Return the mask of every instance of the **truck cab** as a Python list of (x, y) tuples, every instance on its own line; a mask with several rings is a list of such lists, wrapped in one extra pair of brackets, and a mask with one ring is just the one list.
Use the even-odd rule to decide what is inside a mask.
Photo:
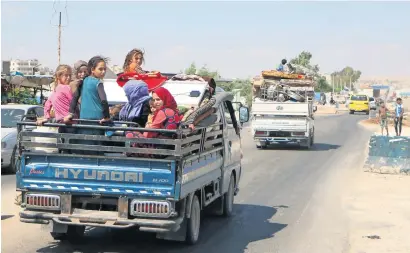
[[(67, 240), (74, 243), (84, 239), (85, 226), (117, 229), (134, 228), (142, 231), (155, 233), (159, 239), (182, 241), (193, 245), (199, 240), (201, 215), (204, 208), (219, 215), (228, 217), (232, 214), (234, 197), (238, 191), (242, 171), (241, 164), (242, 157), (240, 128), (232, 104), (233, 94), (222, 92), (215, 95), (217, 102), (214, 106), (214, 114), (208, 116), (217, 119), (214, 124), (196, 128), (194, 131), (182, 128), (175, 130), (160, 130), (137, 128), (130, 124), (118, 124), (111, 126), (92, 125), (86, 122), (70, 125), (76, 129), (92, 128), (115, 132), (114, 136), (35, 132), (27, 129), (27, 125), (35, 126), (35, 123), (19, 122), (16, 187), (22, 194), (20, 222), (49, 225), (52, 237), (59, 240)], [(124, 138), (125, 131), (155, 131), (173, 136), (169, 139), (145, 138)], [(241, 123), (249, 120), (249, 113), (247, 107), (241, 107), (240, 112)], [(178, 89), (169, 88), (184, 83), (168, 83), (169, 90), (176, 95)], [(50, 127), (62, 127), (67, 125), (46, 123)], [(184, 97), (185, 103), (191, 103), (194, 99)], [(92, 139), (94, 144), (81, 144)], [(47, 138), (55, 141), (40, 142)], [(145, 154), (150, 154), (150, 158), (146, 158)]]

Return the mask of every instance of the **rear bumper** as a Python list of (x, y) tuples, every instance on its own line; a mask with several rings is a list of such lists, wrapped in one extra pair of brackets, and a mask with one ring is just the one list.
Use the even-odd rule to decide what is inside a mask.
[(182, 208), (179, 216), (175, 218), (162, 219), (148, 218), (134, 218), (130, 219), (118, 217), (118, 212), (104, 211), (89, 211), (85, 213), (60, 214), (38, 211), (30, 211), (24, 210), (19, 213), (20, 221), (25, 223), (48, 224), (52, 221), (60, 224), (69, 225), (99, 227), (123, 229), (133, 227), (138, 227), (140, 231), (163, 233), (176, 231), (180, 228), (180, 224), (184, 221), (185, 208)]
[(292, 143), (299, 144), (305, 142), (309, 138), (305, 136), (295, 136), (293, 137), (254, 137), (254, 141), (257, 145), (262, 144), (285, 144)]
[(349, 107), (349, 110), (354, 111), (360, 112), (361, 111), (369, 111), (370, 109), (370, 107), (368, 106), (355, 106), (353, 107)]

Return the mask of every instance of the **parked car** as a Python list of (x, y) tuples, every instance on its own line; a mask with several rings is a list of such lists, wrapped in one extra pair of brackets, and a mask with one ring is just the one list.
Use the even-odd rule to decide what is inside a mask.
[(17, 122), (23, 119), (29, 121), (35, 121), (39, 117), (44, 117), (44, 110), (42, 106), (34, 105), (14, 104), (1, 105), (1, 108), (1, 168), (8, 169), (11, 173), (16, 171), (14, 160), (16, 150), (17, 134)]

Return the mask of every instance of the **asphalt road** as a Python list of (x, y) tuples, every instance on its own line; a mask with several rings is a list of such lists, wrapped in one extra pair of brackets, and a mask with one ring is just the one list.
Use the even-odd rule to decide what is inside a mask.
[(18, 217), (18, 207), (13, 204), (15, 195), (15, 175), (2, 175), (2, 253), (19, 252), (85, 252), (89, 253), (106, 252), (163, 252), (222, 253), (259, 252), (311, 253), (343, 252), (347, 246), (347, 227), (341, 206), (340, 195), (348, 184), (349, 177), (363, 161), (364, 148), (370, 134), (357, 125), (358, 121), (369, 116), (343, 114), (339, 115), (317, 117), (315, 123), (315, 146), (309, 151), (290, 147), (256, 150), (249, 133), (250, 129), (245, 127), (243, 131), (244, 172), (240, 185), (240, 192), (235, 199), (234, 216), (229, 219), (206, 217), (202, 223), (200, 240), (197, 245), (189, 247), (181, 243), (156, 240), (152, 234), (143, 234), (133, 230), (121, 231), (111, 231), (107, 229), (93, 229), (86, 232), (87, 240), (85, 244), (75, 246), (53, 240), (47, 231), (39, 225), (20, 223)]

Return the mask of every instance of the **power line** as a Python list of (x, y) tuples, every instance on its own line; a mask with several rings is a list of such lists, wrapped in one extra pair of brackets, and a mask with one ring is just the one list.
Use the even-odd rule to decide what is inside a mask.
[(53, 2), (53, 9), (54, 11), (50, 20), (50, 25), (51, 25), (55, 26), (52, 23), (52, 21), (56, 14), (58, 13), (58, 26), (57, 24), (58, 30), (58, 48), (57, 52), (58, 56), (58, 65), (60, 65), (61, 61), (61, 39), (62, 27), (66, 27), (67, 27), (69, 22), (68, 11), (67, 4), (68, 6), (68, 1), (66, 0), (65, 2), (64, 9), (67, 19), (67, 24), (64, 26), (62, 24), (62, 13), (61, 9), (59, 12), (58, 8), (60, 3), (60, 0), (57, 1), (55, 0)]

